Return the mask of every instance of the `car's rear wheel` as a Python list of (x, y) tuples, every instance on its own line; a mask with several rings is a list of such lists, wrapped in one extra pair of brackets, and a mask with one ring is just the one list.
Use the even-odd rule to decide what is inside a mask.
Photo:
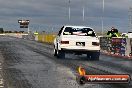
[(93, 52), (91, 55), (91, 60), (99, 60), (100, 52)]
[(55, 47), (55, 44), (54, 47), (54, 51), (53, 49), (54, 53), (54, 56), (57, 56), (57, 51)]
[(54, 56), (57, 56), (57, 51), (58, 50), (54, 49)]
[(89, 51), (87, 54), (87, 58), (90, 59), (91, 57), (91, 55)]
[(64, 59), (65, 57), (65, 52), (61, 50), (57, 50), (57, 57), (60, 58)]
[(88, 52), (87, 54), (87, 58), (91, 60), (99, 60), (100, 52)]

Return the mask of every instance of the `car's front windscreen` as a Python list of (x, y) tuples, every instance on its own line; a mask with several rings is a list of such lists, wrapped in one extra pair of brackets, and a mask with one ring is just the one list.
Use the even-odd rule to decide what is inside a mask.
[(90, 36), (95, 37), (96, 36), (93, 30), (89, 28), (76, 28), (70, 27), (66, 27), (63, 33), (63, 35), (73, 35), (86, 36)]

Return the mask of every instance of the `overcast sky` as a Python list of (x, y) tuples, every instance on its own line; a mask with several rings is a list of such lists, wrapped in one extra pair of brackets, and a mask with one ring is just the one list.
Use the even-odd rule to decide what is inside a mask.
[[(71, 18), (69, 22), (68, 18), (68, 14), (69, 0), (0, 0), (0, 27), (2, 27), (7, 30), (24, 30), (19, 28), (18, 20), (21, 19), (26, 19), (30, 20), (30, 25), (29, 25), (31, 30), (53, 31), (58, 31), (61, 26), (64, 25), (68, 24), (73, 25), (84, 25), (92, 27), (97, 31), (101, 31), (101, 18), (103, 15), (104, 19), (104, 30), (108, 30), (109, 29), (113, 26), (119, 29), (119, 31), (121, 31), (125, 32), (130, 31), (128, 27), (129, 25), (129, 19), (128, 15), (129, 7), (132, 6), (132, 1), (130, 0), (104, 0), (105, 1), (104, 10), (104, 14), (102, 14), (102, 6), (103, 6), (102, 2), (103, 0), (71, 0), (70, 4), (71, 12)], [(82, 19), (83, 13), (82, 9), (83, 5), (85, 8), (85, 20), (83, 21)]]

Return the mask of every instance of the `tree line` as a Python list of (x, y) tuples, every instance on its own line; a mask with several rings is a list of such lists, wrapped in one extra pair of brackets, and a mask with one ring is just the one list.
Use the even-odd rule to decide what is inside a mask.
[(2, 28), (0, 28), (0, 33), (24, 33), (24, 31), (4, 31), (4, 29)]

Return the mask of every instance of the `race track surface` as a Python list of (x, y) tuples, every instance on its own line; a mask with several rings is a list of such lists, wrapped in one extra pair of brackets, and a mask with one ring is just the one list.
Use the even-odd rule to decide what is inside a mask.
[(1, 36), (0, 37), (0, 88), (132, 88), (132, 84), (86, 84), (82, 86), (77, 83), (76, 81), (77, 67), (81, 65), (85, 68), (86, 68), (87, 74), (130, 74), (131, 77), (132, 75), (132, 60), (117, 58), (112, 57), (103, 55), (100, 56), (100, 61), (89, 61), (88, 58), (87, 59), (85, 55), (76, 55), (68, 54), (66, 55), (66, 59), (57, 59), (53, 54), (53, 45), (50, 45), (29, 40), (20, 39), (11, 37)]

